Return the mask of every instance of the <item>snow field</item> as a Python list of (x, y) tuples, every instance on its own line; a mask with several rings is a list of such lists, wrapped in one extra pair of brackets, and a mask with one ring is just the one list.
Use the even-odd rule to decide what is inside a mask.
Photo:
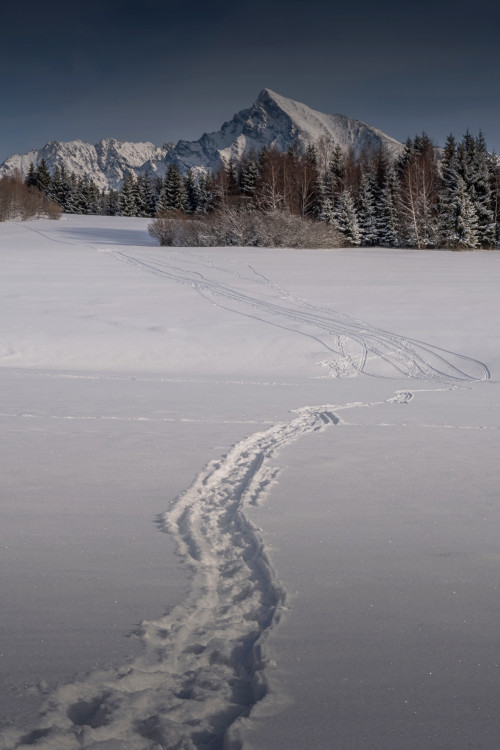
[[(498, 687), (498, 661), (494, 641), (497, 613), (491, 605), (498, 569), (495, 453), (498, 439), (498, 256), (494, 253), (462, 254), (373, 250), (307, 251), (224, 249), (169, 250), (151, 247), (142, 220), (66, 216), (60, 223), (45, 221), (0, 227), (4, 272), (0, 285), (3, 331), (1, 416), (9, 466), (15, 467), (2, 508), (12, 540), (33, 514), (49, 519), (32, 538), (38, 564), (51, 576), (58, 569), (67, 607), (72, 608), (71, 565), (84, 583), (89, 573), (74, 554), (87, 530), (91, 554), (98, 557), (107, 591), (85, 591), (95, 628), (75, 667), (76, 680), (55, 665), (43, 712), (8, 723), (0, 734), (1, 750), (16, 748), (120, 750), (293, 747), (443, 748), (491, 747), (499, 729), (490, 698)], [(25, 546), (10, 569), (8, 622), (35, 620), (39, 601), (29, 593), (30, 551)], [(141, 588), (144, 610), (128, 660), (112, 649), (112, 628), (126, 632)], [(98, 607), (117, 585), (119, 568), (126, 605), (110, 628)], [(76, 487), (75, 505), (67, 516), (74, 545), (60, 548), (52, 564), (49, 553), (63, 527), (65, 492)], [(82, 642), (81, 623), (56, 633), (65, 649)], [(85, 654), (92, 656), (101, 637), (107, 642), (98, 665), (85, 677)], [(108, 559), (101, 553), (111, 539), (98, 528), (106, 517), (117, 536)], [(139, 559), (126, 553), (132, 525), (141, 541)], [(46, 452), (63, 454), (61, 440), (73, 440), (63, 469)], [(149, 551), (155, 572), (164, 567), (169, 583), (162, 595), (160, 578), (144, 565)], [(161, 560), (161, 546), (179, 552), (184, 566)], [(22, 466), (26, 448), (40, 460), (26, 472)], [(93, 483), (83, 481), (101, 449)], [(16, 607), (13, 591), (27, 590)]]

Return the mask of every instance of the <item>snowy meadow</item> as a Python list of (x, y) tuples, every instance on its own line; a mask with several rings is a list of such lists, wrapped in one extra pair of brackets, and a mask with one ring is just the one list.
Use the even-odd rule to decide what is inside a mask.
[(500, 447), (499, 253), (365, 249), (162, 248), (154, 246), (144, 218), (65, 216), (61, 219), (0, 224), (0, 345), (2, 490), (0, 504), (0, 750), (34, 747), (44, 750), (301, 750), (305, 747), (382, 750), (496, 750), (500, 733), (499, 550), (498, 456)]

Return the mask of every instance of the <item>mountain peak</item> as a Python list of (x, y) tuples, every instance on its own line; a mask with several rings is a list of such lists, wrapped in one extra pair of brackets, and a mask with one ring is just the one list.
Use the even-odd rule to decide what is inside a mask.
[(273, 147), (284, 152), (293, 144), (302, 151), (321, 140), (338, 145), (345, 151), (351, 150), (359, 154), (378, 150), (382, 147), (395, 157), (402, 149), (402, 145), (379, 130), (347, 116), (325, 114), (314, 110), (304, 104), (283, 96), (268, 88), (263, 88), (252, 106), (235, 114), (231, 121), (224, 123), (219, 131), (202, 135), (198, 141), (179, 141), (175, 147), (159, 148), (150, 143), (135, 143), (119, 141), (113, 138), (104, 138), (94, 145), (79, 140), (63, 143), (53, 141), (41, 148), (22, 155), (15, 154), (0, 165), (0, 176), (19, 170), (22, 174), (26, 174), (32, 161), (36, 166), (44, 158), (50, 171), (63, 166), (69, 172), (81, 177), (86, 175), (92, 178), (101, 189), (119, 188), (127, 172), (131, 171), (138, 175), (148, 170), (160, 176), (165, 174), (170, 163), (176, 163), (183, 173), (192, 168), (198, 171), (213, 171), (228, 163), (231, 158), (237, 163), (246, 153), (259, 151), (264, 147)]
[(276, 92), (268, 88), (264, 88), (259, 94), (257, 98), (257, 102), (267, 101), (270, 99), (274, 101), (278, 101), (285, 98)]

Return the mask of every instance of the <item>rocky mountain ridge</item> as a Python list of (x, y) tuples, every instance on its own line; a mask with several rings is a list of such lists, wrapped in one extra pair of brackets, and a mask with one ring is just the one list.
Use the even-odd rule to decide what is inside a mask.
[(64, 167), (68, 173), (74, 172), (79, 178), (88, 174), (101, 189), (119, 188), (128, 170), (140, 175), (147, 170), (163, 177), (170, 163), (176, 163), (183, 173), (192, 167), (196, 170), (215, 170), (232, 159), (236, 162), (252, 149), (257, 152), (264, 146), (286, 150), (294, 143), (302, 150), (322, 139), (339, 145), (345, 151), (352, 148), (355, 153), (378, 150), (382, 146), (393, 156), (401, 152), (402, 144), (376, 128), (344, 115), (330, 115), (313, 110), (306, 105), (280, 95), (268, 89), (264, 89), (250, 108), (240, 111), (218, 131), (204, 134), (196, 141), (181, 140), (175, 145), (169, 144), (159, 148), (151, 143), (122, 142), (112, 138), (103, 139), (94, 145), (78, 140), (67, 142), (52, 141), (40, 149), (35, 149), (23, 155), (15, 154), (0, 165), (0, 176), (13, 173), (16, 169), (25, 176), (31, 162), (36, 166), (44, 159), (51, 173), (56, 167)]

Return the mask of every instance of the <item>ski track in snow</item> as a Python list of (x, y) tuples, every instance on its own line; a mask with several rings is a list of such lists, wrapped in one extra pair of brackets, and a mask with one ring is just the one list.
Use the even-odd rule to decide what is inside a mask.
[[(294, 295), (248, 265), (249, 277), (213, 264), (188, 251), (183, 252), (143, 253), (141, 258), (116, 250), (109, 250), (117, 259), (150, 273), (193, 288), (217, 306), (314, 339), (329, 353), (328, 358), (320, 362), (330, 377), (351, 377), (362, 373), (376, 377), (402, 377), (443, 383), (451, 385), (490, 379), (488, 366), (478, 360), (420, 341), (401, 336), (326, 307), (316, 306)], [(253, 283), (253, 294), (245, 293), (219, 280), (221, 274), (229, 274), (237, 280)], [(194, 264), (205, 271), (189, 269)], [(256, 312), (247, 312), (248, 308)]]
[[(286, 606), (286, 593), (277, 580), (258, 529), (244, 516), (245, 507), (263, 500), (276, 478), (278, 469), (272, 461), (281, 448), (309, 434), (343, 423), (339, 411), (386, 404), (408, 404), (414, 393), (404, 389), (385, 402), (303, 407), (295, 411), (289, 422), (275, 424), (236, 443), (223, 458), (209, 462), (192, 484), (157, 521), (160, 529), (171, 534), (192, 574), (187, 598), (164, 617), (143, 623), (136, 635), (144, 645), (142, 656), (122, 666), (89, 674), (84, 680), (61, 686), (49, 698), (34, 730), (24, 735), (18, 730), (6, 730), (0, 737), (0, 750), (35, 746), (40, 750), (237, 750), (241, 749), (240, 729), (256, 703), (267, 694), (265, 643), (267, 632), (277, 624)], [(318, 307), (292, 295), (249, 266), (247, 276), (213, 265), (204, 258), (187, 252), (143, 254), (142, 259), (112, 248), (113, 256), (142, 270), (191, 287), (217, 305), (315, 339), (329, 352), (329, 359), (323, 363), (331, 377), (353, 376), (363, 372), (378, 377), (391, 375), (423, 379), (452, 388), (470, 381), (489, 379), (488, 367), (476, 360), (382, 330), (328, 308)], [(214, 277), (231, 275), (254, 289), (253, 295), (235, 289)], [(7, 415), (37, 418), (41, 414)], [(384, 363), (383, 375), (375, 363)], [(73, 419), (71, 415), (52, 418)]]

